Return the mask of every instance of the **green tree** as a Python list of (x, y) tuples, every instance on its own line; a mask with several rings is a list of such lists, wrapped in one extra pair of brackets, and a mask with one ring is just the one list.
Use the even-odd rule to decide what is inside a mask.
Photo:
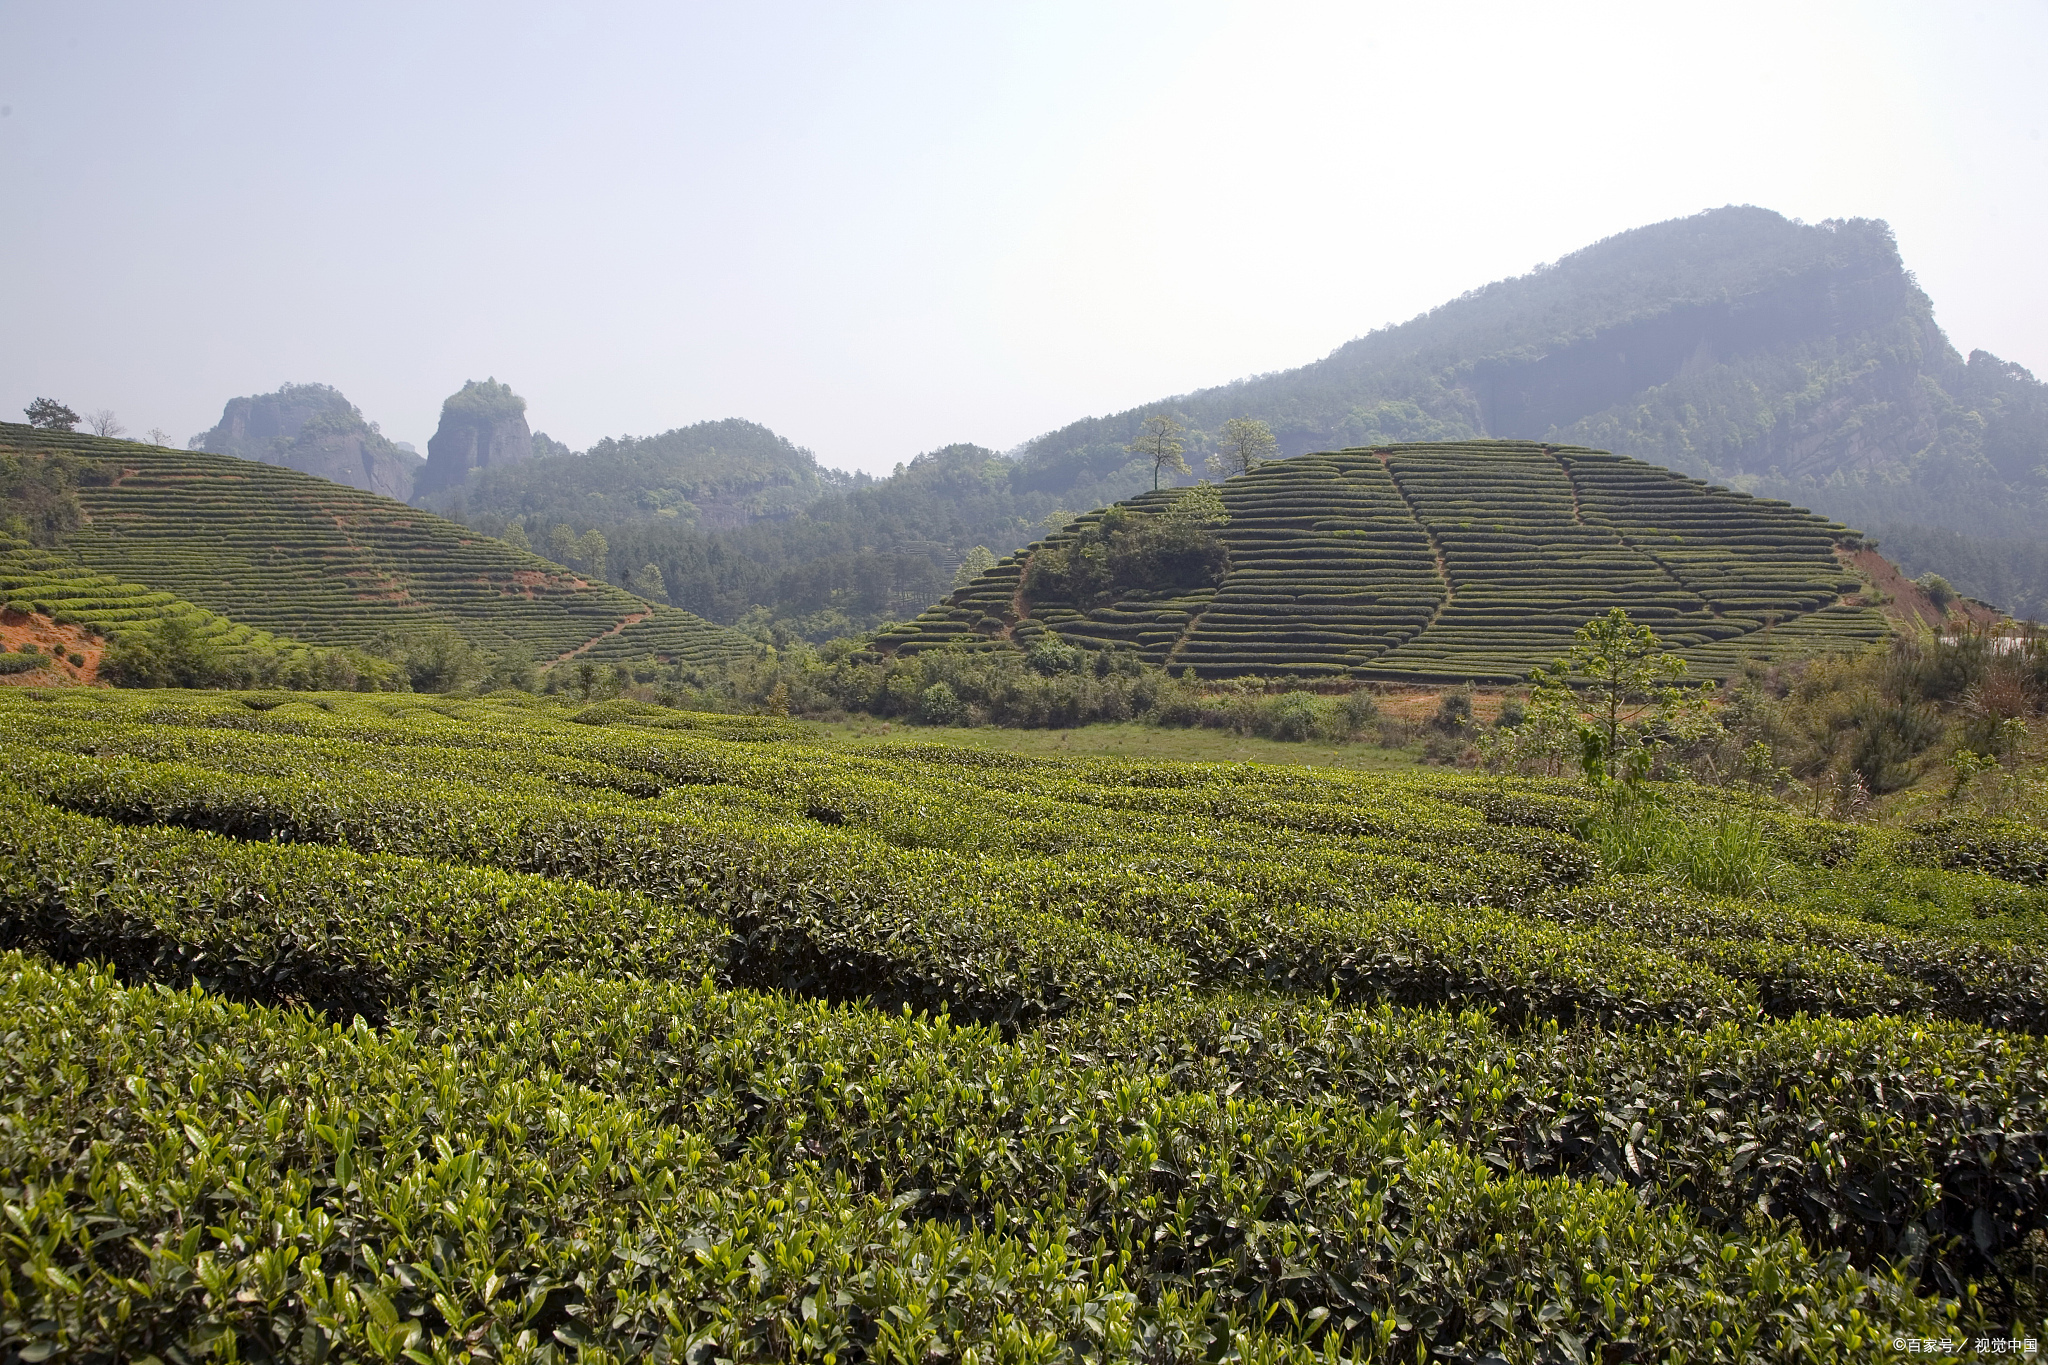
[(593, 528), (577, 539), (573, 553), (577, 566), (592, 577), (603, 577), (607, 568), (609, 549), (607, 539), (601, 532)]
[(1180, 495), (1161, 515), (1163, 525), (1175, 528), (1206, 528), (1227, 524), (1230, 519), (1219, 490), (1215, 485), (1203, 481)]
[(996, 556), (986, 546), (976, 545), (969, 550), (955, 574), (953, 582), (955, 590), (965, 587), (997, 564)]
[(1207, 462), (1211, 470), (1226, 478), (1251, 472), (1262, 464), (1278, 457), (1278, 443), (1268, 424), (1259, 419), (1231, 418), (1224, 423), (1218, 442), (1218, 449)]
[(1159, 486), (1162, 474), (1169, 468), (1183, 475), (1191, 472), (1184, 458), (1186, 427), (1171, 415), (1156, 414), (1146, 419), (1142, 433), (1126, 449), (1150, 460), (1153, 468), (1155, 492)]
[(548, 543), (548, 557), (565, 567), (570, 566), (578, 552), (578, 539), (572, 529), (566, 524), (558, 524), (549, 532)]
[(669, 601), (664, 578), (658, 565), (651, 561), (642, 566), (629, 585), (631, 589), (650, 601), (665, 604)]
[(53, 399), (38, 397), (24, 410), (30, 425), (41, 429), (72, 432), (82, 419), (76, 412)]
[(193, 688), (219, 686), (236, 681), (218, 644), (203, 636), (199, 619), (186, 615), (165, 615), (149, 628), (120, 635), (107, 649), (101, 661), (101, 674), (119, 687), (178, 687)]
[(1915, 581), (1925, 592), (1934, 608), (1945, 616), (1956, 599), (1957, 595), (1951, 584), (1942, 576), (1930, 572), (1923, 575)]
[(1716, 727), (1705, 706), (1710, 684), (1692, 684), (1683, 658), (1667, 652), (1651, 628), (1633, 622), (1624, 609), (1617, 607), (1579, 628), (1569, 653), (1531, 675), (1535, 688), (1522, 724), (1482, 737), (1480, 750), (1489, 764), (1514, 767), (1542, 766), (1553, 772), (1575, 753), (1584, 774), (1597, 784), (1636, 783), (1648, 775), (1663, 744), (1702, 738)]
[(523, 551), (531, 552), (533, 547), (521, 521), (515, 519), (507, 525), (499, 538), (516, 549)]

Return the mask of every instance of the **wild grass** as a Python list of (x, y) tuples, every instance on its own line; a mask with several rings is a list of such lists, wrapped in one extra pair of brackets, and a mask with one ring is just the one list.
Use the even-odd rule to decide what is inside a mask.
[(1583, 836), (1599, 850), (1603, 867), (1611, 873), (1664, 874), (1707, 894), (1741, 897), (1760, 894), (1771, 881), (1773, 859), (1762, 824), (1754, 813), (1734, 811), (1715, 814), (1679, 810), (1656, 793), (1624, 789), (1608, 799), (1584, 827)]

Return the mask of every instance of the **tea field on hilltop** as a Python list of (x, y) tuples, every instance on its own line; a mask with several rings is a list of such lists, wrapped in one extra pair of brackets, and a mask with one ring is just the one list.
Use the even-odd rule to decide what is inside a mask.
[[(1898, 1357), (1893, 1341), (2039, 1337), (2048, 1215), (2048, 886), (2030, 827), (1906, 831), (1824, 823), (1730, 792), (1673, 788), (1692, 822), (1753, 827), (1774, 858), (1766, 899), (1713, 898), (1670, 873), (1614, 876), (1577, 831), (1593, 805), (1566, 781), (1016, 756), (933, 745), (804, 743), (790, 723), (613, 702), (62, 690), (0, 694), (0, 1347), (11, 1359), (538, 1360), (1863, 1360)], [(1912, 887), (1926, 905), (1912, 930), (1859, 917), (1858, 905)]]

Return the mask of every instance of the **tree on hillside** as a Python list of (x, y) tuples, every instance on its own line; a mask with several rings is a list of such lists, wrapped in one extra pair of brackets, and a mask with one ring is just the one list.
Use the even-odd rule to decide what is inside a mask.
[(572, 529), (566, 524), (556, 524), (549, 533), (547, 544), (547, 556), (559, 564), (568, 567), (577, 555), (578, 539)]
[(1207, 461), (1211, 470), (1225, 478), (1248, 473), (1262, 464), (1278, 457), (1277, 440), (1266, 422), (1258, 419), (1232, 418), (1224, 423), (1218, 442), (1218, 450)]
[(663, 575), (658, 565), (650, 560), (634, 574), (625, 586), (652, 602), (667, 604), (669, 600)]
[(41, 429), (70, 432), (74, 430), (81, 419), (77, 413), (55, 400), (38, 397), (24, 410), (30, 425)]
[(1184, 475), (1191, 472), (1184, 457), (1186, 428), (1171, 415), (1156, 414), (1147, 418), (1142, 434), (1126, 448), (1130, 451), (1150, 459), (1153, 468), (1155, 492), (1159, 486), (1163, 472), (1170, 469)]
[(594, 527), (578, 538), (575, 544), (575, 558), (582, 571), (594, 577), (605, 575), (608, 563), (609, 547), (606, 537)]
[(956, 590), (964, 587), (996, 565), (996, 556), (986, 546), (976, 545), (969, 550), (955, 574), (953, 584)]
[(1950, 606), (1955, 602), (1957, 594), (1951, 584), (1940, 575), (1929, 572), (1914, 581), (1924, 590), (1936, 611), (1946, 615)]
[(94, 412), (88, 420), (88, 424), (95, 435), (105, 438), (116, 438), (123, 435), (126, 429), (119, 421), (111, 408), (102, 408)]

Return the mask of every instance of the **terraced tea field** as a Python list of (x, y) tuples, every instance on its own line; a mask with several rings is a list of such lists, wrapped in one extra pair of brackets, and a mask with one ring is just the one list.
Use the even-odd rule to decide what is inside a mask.
[[(1039, 551), (1069, 545), (1101, 512), (1013, 556), (908, 625), (879, 638), (883, 649), (914, 650), (1055, 630), (1076, 644), (1131, 646), (1152, 662), (1214, 678), (1250, 673), (1445, 681), (1514, 681), (1563, 652), (1577, 626), (1617, 605), (1652, 628), (1702, 676), (1723, 677), (1742, 659), (1863, 645), (1889, 633), (1879, 612), (1842, 601), (1863, 586), (1834, 554), (1847, 529), (1792, 507), (1738, 494), (1606, 452), (1504, 440), (1341, 451), (1276, 462), (1220, 486), (1230, 521), (1216, 532), (1229, 551), (1230, 570), (1220, 584), (1191, 591), (1132, 593), (1098, 606), (1020, 592), (1028, 563)], [(1133, 508), (1159, 511), (1179, 495), (1171, 490), (1130, 500)]]
[[(2017, 826), (1914, 833), (1828, 824), (1704, 788), (1673, 790), (1698, 819), (1753, 819), (1781, 859), (1769, 902), (1711, 899), (1670, 881), (1610, 875), (1573, 831), (1589, 801), (1566, 782), (1021, 757), (928, 746), (812, 746), (778, 722), (608, 702), (589, 707), (385, 696), (70, 691), (0, 697), (0, 1351), (11, 1359), (592, 1360), (1862, 1361), (1905, 1357), (1893, 1342), (2039, 1338), (2048, 1265), (2048, 911), (2040, 835)], [(1876, 923), (1862, 907), (1911, 892), (1925, 908), (1912, 931)]]
[(88, 569), (62, 556), (0, 533), (0, 609), (13, 618), (47, 618), (40, 624), (45, 628), (89, 627), (108, 638), (171, 616), (189, 622), (194, 638), (228, 653), (256, 649), (288, 653), (297, 643), (222, 617), (164, 591), (149, 588)]
[[(0, 451), (63, 450), (122, 469), (114, 483), (77, 490), (90, 524), (67, 538), (63, 553), (92, 571), (182, 598), (241, 624), (318, 646), (364, 645), (385, 631), (402, 636), (444, 626), (493, 651), (517, 644), (543, 660), (577, 649), (648, 611), (648, 604), (607, 583), (585, 581), (561, 567), (442, 518), (382, 497), (274, 466), (211, 453), (174, 450), (0, 423)], [(750, 647), (737, 635), (684, 612), (662, 609), (661, 646), (697, 661)]]

